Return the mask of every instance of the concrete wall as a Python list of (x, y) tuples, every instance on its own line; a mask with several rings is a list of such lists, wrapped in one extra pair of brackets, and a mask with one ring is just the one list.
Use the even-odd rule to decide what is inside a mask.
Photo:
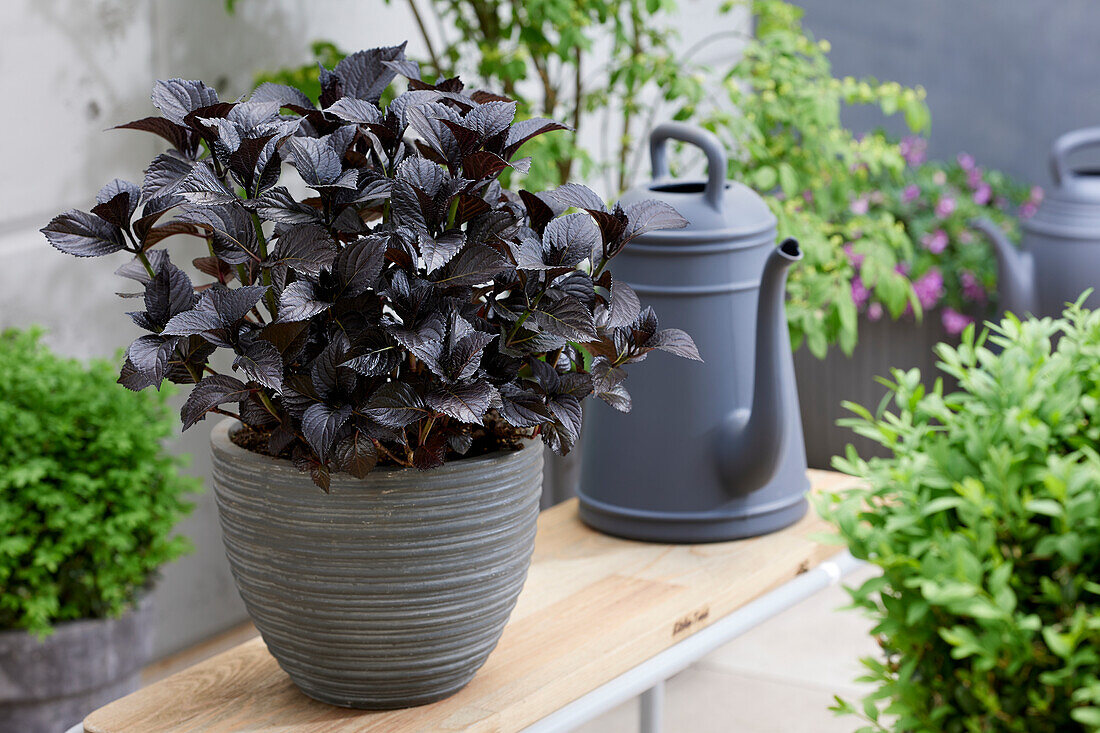
[[(865, 75), (926, 87), (932, 112), (931, 155), (951, 159), (961, 150), (973, 154), (979, 163), (1045, 186), (1049, 183), (1047, 164), (1050, 143), (1057, 135), (1075, 128), (1100, 124), (1100, 6), (1092, 0), (1065, 0), (1038, 2), (1031, 0), (931, 0), (908, 2), (897, 0), (797, 0), (806, 10), (806, 26), (818, 37), (832, 41), (831, 56), (836, 74)], [(882, 119), (873, 112), (858, 110), (847, 116), (856, 129), (878, 125)]]
[[(140, 333), (123, 314), (125, 306), (113, 295), (125, 282), (110, 275), (123, 260), (122, 256), (80, 261), (51, 249), (37, 230), (61, 209), (90, 207), (100, 185), (117, 176), (140, 182), (143, 168), (162, 146), (151, 136), (131, 131), (104, 131), (111, 126), (155, 113), (148, 96), (155, 78), (201, 78), (216, 85), (223, 99), (232, 99), (248, 90), (255, 71), (304, 62), (310, 41), (325, 37), (345, 48), (365, 48), (410, 38), (410, 54), (423, 53), (405, 3), (359, 0), (238, 0), (236, 16), (227, 19), (222, 0), (5, 0), (0, 7), (0, 97), (9, 102), (0, 148), (8, 173), (0, 181), (0, 328), (38, 323), (50, 329), (49, 343), (61, 352), (79, 356), (111, 357)], [(181, 648), (246, 618), (224, 560), (213, 497), (208, 491), (196, 499), (196, 511), (179, 529), (194, 540), (196, 552), (165, 569), (157, 591), (158, 629), (155, 653), (159, 656)], [(712, 30), (718, 0), (681, 0), (684, 48)], [(192, 473), (205, 479), (209, 473), (206, 423), (173, 441), (172, 450), (193, 455)], [(740, 46), (734, 41), (707, 49), (711, 59), (729, 58)], [(744, 29), (744, 16), (726, 25)]]

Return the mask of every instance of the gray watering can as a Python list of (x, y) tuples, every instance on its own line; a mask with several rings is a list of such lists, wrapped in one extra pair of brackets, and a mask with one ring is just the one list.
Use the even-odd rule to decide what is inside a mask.
[[(627, 385), (633, 396), (633, 411), (626, 416), (597, 401), (586, 413), (579, 499), (581, 520), (601, 531), (629, 538), (669, 542), (699, 542), (728, 540), (771, 532), (795, 522), (806, 513), (807, 467), (784, 303), (787, 269), (803, 256), (796, 241), (788, 239), (776, 248), (776, 219), (762, 199), (745, 185), (725, 181), (726, 155), (718, 138), (703, 129), (679, 123), (659, 125), (649, 138), (654, 180), (626, 193), (623, 204), (655, 198), (674, 206), (689, 222), (686, 229), (654, 231), (634, 239), (615, 260), (614, 273), (660, 314), (662, 326), (681, 327), (693, 336), (704, 362), (693, 362), (652, 351), (644, 368), (632, 372)], [(670, 180), (665, 146), (669, 138), (697, 145), (706, 155), (709, 173), (706, 181)]]
[[(1068, 157), (1082, 148), (1100, 146), (1100, 127), (1091, 127), (1067, 133), (1056, 140), (1051, 151), (1052, 188), (1048, 190), (1035, 215), (1022, 221), (1023, 236), (1021, 247), (1018, 251), (1001, 230), (988, 220), (973, 222), (994, 244), (999, 266), (999, 291), (1002, 307), (1019, 315), (1055, 316), (1061, 313), (1066, 302), (1075, 301), (1087, 288), (1100, 288), (1100, 169), (1070, 167)], [(1100, 289), (1092, 293), (1085, 303), (1091, 308), (1100, 308)]]

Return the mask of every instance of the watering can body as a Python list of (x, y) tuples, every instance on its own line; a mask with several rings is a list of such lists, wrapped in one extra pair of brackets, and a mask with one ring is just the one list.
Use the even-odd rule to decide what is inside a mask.
[[(762, 199), (744, 185), (725, 181), (725, 154), (714, 135), (686, 125), (671, 123), (656, 128), (651, 139), (655, 181), (626, 193), (623, 204), (656, 197), (674, 206), (689, 222), (685, 229), (651, 232), (632, 241), (614, 260), (614, 277), (629, 284), (660, 315), (661, 325), (685, 329), (694, 339), (704, 361), (695, 363), (654, 350), (626, 382), (634, 400), (632, 412), (624, 415), (597, 401), (586, 413), (579, 499), (581, 520), (601, 531), (635, 539), (669, 542), (699, 542), (728, 540), (771, 532), (799, 520), (807, 509), (805, 494), (809, 488), (794, 372), (783, 302), (786, 268), (802, 256), (792, 239), (776, 248), (776, 220)], [(696, 143), (708, 154), (708, 181), (668, 181), (664, 142), (672, 138)]]
[(1016, 249), (999, 228), (987, 221), (975, 222), (976, 226), (989, 236), (995, 247), (999, 268), (999, 294), (1002, 307), (1019, 315), (1056, 316), (1062, 312), (1066, 303), (1075, 301), (1088, 288), (1095, 290), (1084, 303), (1091, 308), (1100, 308), (1100, 169), (1074, 168), (1068, 163), (1070, 155), (1083, 148), (1100, 147), (1100, 126), (1067, 133), (1055, 141), (1051, 155), (1052, 188), (1047, 191), (1035, 215), (1021, 222), (1022, 238), (1020, 249)]

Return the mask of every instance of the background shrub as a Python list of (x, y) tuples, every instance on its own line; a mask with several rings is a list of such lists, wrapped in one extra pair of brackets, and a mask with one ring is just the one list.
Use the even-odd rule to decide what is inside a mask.
[(863, 461), (852, 448), (835, 466), (866, 481), (868, 488), (847, 490), (822, 502), (823, 513), (835, 524), (854, 555), (880, 567), (884, 573), (851, 592), (855, 603), (872, 616), (885, 659), (865, 659), (868, 680), (878, 687), (859, 708), (841, 701), (837, 709), (864, 715), (871, 724), (862, 730), (929, 731), (1067, 731), (1100, 729), (1100, 420), (1100, 314), (1072, 305), (1061, 319), (1019, 321), (1010, 314), (984, 338), (968, 327), (958, 348), (939, 345), (940, 368), (957, 379), (961, 391), (944, 396), (940, 380), (928, 391), (918, 371), (894, 371), (889, 408), (876, 415), (852, 405), (859, 418), (847, 421), (856, 431), (891, 448), (893, 456)]
[(116, 368), (102, 360), (87, 364), (55, 355), (39, 342), (40, 332), (8, 330), (0, 333), (0, 528), (0, 628), (21, 628), (44, 634), (57, 621), (114, 616), (125, 610), (158, 567), (182, 554), (188, 546), (185, 538), (170, 536), (175, 523), (190, 509), (181, 496), (200, 487), (197, 480), (179, 475), (180, 459), (164, 454), (161, 444), (176, 419), (166, 405), (168, 389), (157, 393), (133, 393), (116, 384)]

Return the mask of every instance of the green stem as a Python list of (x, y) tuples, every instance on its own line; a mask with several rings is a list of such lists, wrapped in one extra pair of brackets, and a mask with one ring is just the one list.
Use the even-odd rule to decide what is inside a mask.
[(139, 260), (141, 261), (150, 277), (155, 279), (156, 274), (144, 252), (139, 247), (135, 253)]
[(277, 409), (267, 394), (259, 389), (256, 393), (264, 407), (273, 417), (280, 418)]
[(265, 294), (265, 303), (268, 309), (272, 322), (277, 321), (277, 306), (274, 294), (270, 287), (272, 283), (270, 272), (268, 268), (264, 266), (268, 258), (268, 249), (267, 242), (262, 230), (262, 225), (258, 215), (254, 212), (250, 212), (256, 232), (260, 255), (264, 264), (261, 264), (261, 281), (268, 289)]
[(509, 333), (505, 343), (509, 345), (519, 329), (531, 314), (534, 309), (536, 309), (545, 291), (541, 291), (536, 297), (534, 301), (531, 305), (519, 318)]

